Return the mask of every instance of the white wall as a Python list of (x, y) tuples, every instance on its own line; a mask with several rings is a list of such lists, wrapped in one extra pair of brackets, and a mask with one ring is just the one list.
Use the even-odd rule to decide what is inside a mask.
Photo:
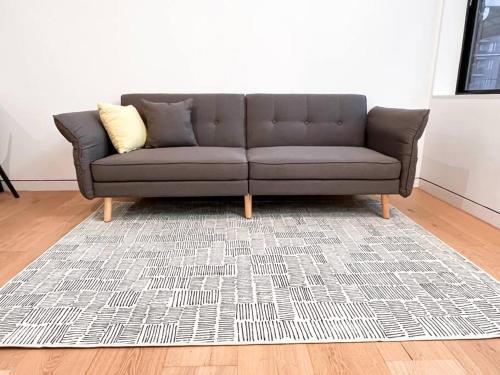
[(420, 187), (425, 190), (487, 221), (500, 228), (500, 215), (493, 211), (500, 212), (500, 98), (496, 97), (491, 98), (459, 96), (455, 98), (443, 97), (437, 97), (432, 100), (431, 107), (431, 117), (427, 130), (421, 173)]
[[(434, 51), (440, 14), (440, 1), (433, 0), (267, 1), (157, 0), (153, 1), (113, 0), (53, 0), (49, 1), (1, 0), (0, 5), (0, 140), (0, 159), (20, 189), (75, 187), (73, 182), (45, 182), (49, 180), (75, 180), (70, 146), (55, 129), (50, 115), (57, 113), (93, 109), (97, 101), (118, 102), (120, 94), (130, 92), (239, 92), (363, 93), (368, 96), (369, 104), (400, 107), (428, 107), (434, 66)], [(22, 180), (45, 180), (42, 183)]]
[(431, 114), (427, 128), (420, 177), (420, 187), (425, 190), (500, 228), (500, 162), (500, 95), (454, 95), (460, 57), (467, 0), (445, 0), (438, 53), (433, 97), (431, 101)]
[(436, 63), (435, 77), (433, 87), (433, 95), (454, 95), (455, 91), (461, 54), (467, 4), (469, 0), (444, 0), (443, 6), (442, 19), (439, 37), (438, 55)]

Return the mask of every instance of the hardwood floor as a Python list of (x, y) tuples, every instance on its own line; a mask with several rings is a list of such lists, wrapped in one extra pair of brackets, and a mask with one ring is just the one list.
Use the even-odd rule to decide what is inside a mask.
[[(478, 340), (324, 344), (226, 346), (189, 347), (64, 349), (0, 349), (0, 375), (29, 374), (132, 374), (195, 375), (298, 374), (302, 375), (317, 374), (500, 374), (500, 339), (490, 340)], [(99, 206), (102, 200), (87, 201), (76, 192), (21, 192), (21, 199), (15, 200), (7, 193), (0, 194), (0, 286), (5, 283)], [(498, 279), (500, 275), (500, 231), (489, 225), (417, 189), (410, 198), (404, 199), (398, 196), (391, 196), (391, 203), (421, 225)]]

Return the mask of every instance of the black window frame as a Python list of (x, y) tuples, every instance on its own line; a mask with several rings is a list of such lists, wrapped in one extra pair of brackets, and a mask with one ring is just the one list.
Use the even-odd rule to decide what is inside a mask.
[(468, 1), (462, 47), (457, 83), (455, 92), (457, 95), (478, 94), (500, 94), (500, 89), (472, 90), (466, 89), (469, 67), (471, 65), (475, 30), (476, 18), (480, 0), (470, 0)]

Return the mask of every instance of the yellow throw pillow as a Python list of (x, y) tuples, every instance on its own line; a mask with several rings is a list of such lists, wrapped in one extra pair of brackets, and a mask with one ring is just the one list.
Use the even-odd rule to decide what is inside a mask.
[(102, 103), (98, 103), (98, 107), (100, 118), (108, 134), (115, 149), (120, 153), (125, 153), (143, 147), (146, 141), (147, 134), (145, 125), (136, 108), (132, 105), (124, 106)]

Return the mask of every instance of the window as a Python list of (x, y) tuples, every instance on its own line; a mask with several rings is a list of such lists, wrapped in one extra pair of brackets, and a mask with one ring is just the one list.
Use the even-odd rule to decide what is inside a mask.
[(470, 0), (467, 14), (457, 88), (457, 94), (480, 93), (500, 93), (500, 0)]

